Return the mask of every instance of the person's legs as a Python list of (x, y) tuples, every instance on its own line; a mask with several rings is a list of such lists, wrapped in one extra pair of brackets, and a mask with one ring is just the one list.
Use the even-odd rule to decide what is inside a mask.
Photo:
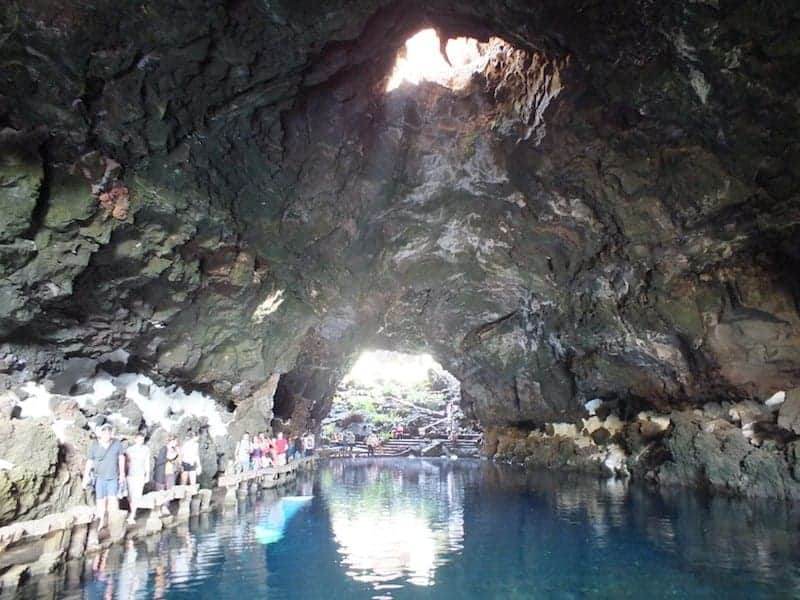
[(105, 497), (101, 498), (98, 497), (96, 501), (96, 515), (99, 519), (98, 526), (98, 531), (105, 527), (105, 520), (107, 501)]
[(116, 497), (117, 491), (117, 480), (104, 480), (98, 479), (95, 484), (95, 490), (97, 502), (97, 511), (99, 518), (98, 530), (103, 529), (106, 525), (109, 509), (111, 499)]
[(197, 470), (193, 470), (188, 473), (188, 479), (189, 485), (193, 485), (192, 486), (196, 485), (197, 481)]
[[(162, 491), (172, 489), (175, 484), (175, 473), (171, 474), (166, 474), (165, 478), (164, 483), (158, 484), (158, 488)], [(167, 503), (162, 505), (161, 510), (162, 515), (166, 516), (170, 515), (169, 507)]]
[(140, 504), (143, 493), (144, 483), (144, 479), (139, 477), (127, 477), (130, 511), (128, 518), (128, 523), (131, 524), (135, 523), (136, 512)]

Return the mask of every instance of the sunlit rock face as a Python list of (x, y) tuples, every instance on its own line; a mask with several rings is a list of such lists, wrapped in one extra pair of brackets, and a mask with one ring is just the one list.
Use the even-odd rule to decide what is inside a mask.
[[(124, 348), (136, 369), (161, 380), (198, 386), (232, 405), (248, 402), (267, 416), (272, 399), (253, 401), (266, 381), (280, 373), (279, 399), (318, 424), (340, 379), (364, 347), (430, 353), (462, 382), (463, 405), (484, 423), (528, 425), (577, 419), (586, 400), (599, 397), (660, 409), (721, 398), (762, 400), (799, 384), (800, 364), (798, 265), (798, 23), (793, 2), (760, 3), (538, 2), (530, 5), (440, 0), (425, 5), (327, 2), (323, 12), (302, 2), (168, 2), (143, 8), (141, 3), (39, 0), (2, 7), (0, 83), (0, 188), (2, 195), (0, 321), (7, 386), (57, 373), (67, 356), (95, 357)], [(476, 72), (455, 90), (429, 81), (386, 89), (399, 50), (410, 36), (432, 26), (442, 40), (465, 36), (492, 47)]]

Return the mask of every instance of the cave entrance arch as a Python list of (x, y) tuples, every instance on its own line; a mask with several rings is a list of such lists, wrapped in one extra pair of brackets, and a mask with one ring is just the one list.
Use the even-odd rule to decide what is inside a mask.
[(459, 425), (460, 381), (445, 369), (430, 354), (413, 354), (384, 350), (369, 350), (361, 353), (336, 388), (328, 416), (322, 422), (322, 435), (331, 441), (349, 430), (360, 442), (372, 433), (385, 440), (395, 437), (427, 437), (457, 434)]

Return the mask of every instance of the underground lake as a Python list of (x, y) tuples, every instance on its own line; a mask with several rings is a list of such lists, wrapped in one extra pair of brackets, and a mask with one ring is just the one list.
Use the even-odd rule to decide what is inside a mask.
[(380, 459), (333, 460), (303, 475), (283, 491), (251, 497), (233, 509), (200, 516), (151, 538), (114, 546), (93, 558), (25, 586), (5, 598), (206, 598), (220, 600), (248, 598), (429, 598), (433, 599), (504, 598), (788, 598), (800, 595), (800, 547), (797, 534), (800, 515), (781, 504), (709, 496), (685, 490), (654, 490), (612, 479), (557, 475), (477, 460)]

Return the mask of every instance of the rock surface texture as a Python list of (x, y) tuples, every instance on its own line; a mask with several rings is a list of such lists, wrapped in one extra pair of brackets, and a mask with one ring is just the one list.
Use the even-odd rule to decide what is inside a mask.
[[(597, 397), (617, 403), (622, 419), (645, 409), (667, 413), (718, 401), (762, 403), (776, 392), (787, 390), (786, 410), (772, 426), (797, 434), (800, 378), (800, 42), (800, 11), (791, 0), (683, 2), (550, 0), (523, 2), (431, 0), (427, 2), (343, 1), (170, 0), (161, 2), (35, 0), (5, 2), (0, 11), (0, 368), (6, 388), (56, 375), (77, 357), (113, 364), (114, 352), (126, 352), (128, 368), (209, 393), (249, 418), (271, 417), (272, 391), (316, 426), (329, 409), (335, 387), (360, 350), (371, 348), (430, 353), (462, 382), (462, 407), (486, 426), (530, 430), (548, 423), (580, 423), (586, 402)], [(442, 40), (457, 36), (504, 40), (479, 74), (457, 91), (430, 82), (384, 91), (399, 47), (424, 26), (436, 28)], [(696, 435), (677, 436), (700, 425), (674, 416), (674, 443), (665, 446), (679, 461), (710, 452)]]

